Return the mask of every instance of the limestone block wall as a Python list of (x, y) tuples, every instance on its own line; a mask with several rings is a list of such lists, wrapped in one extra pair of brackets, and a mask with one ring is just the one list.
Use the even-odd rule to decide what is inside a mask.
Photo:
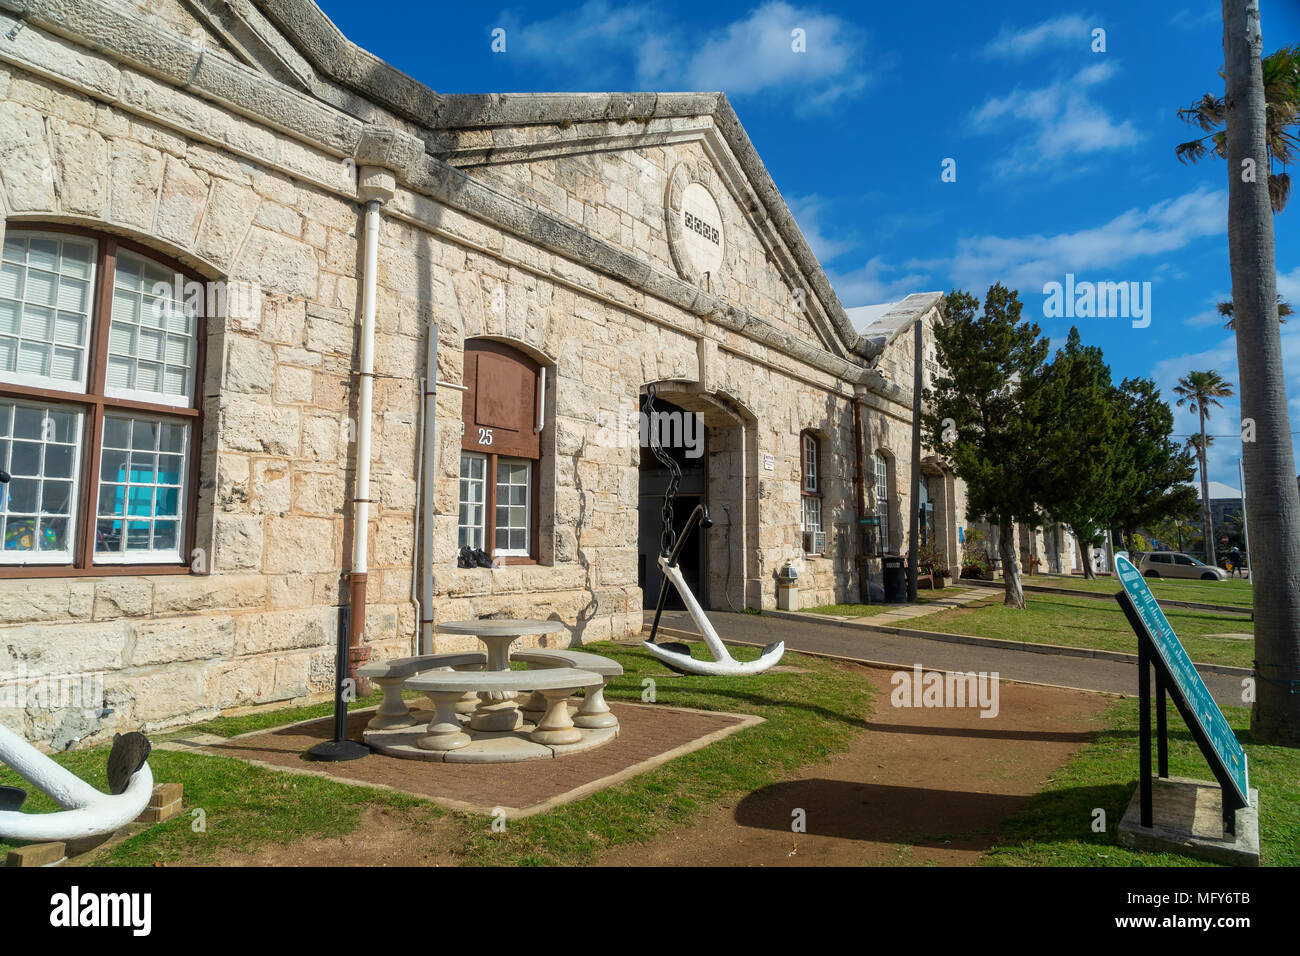
[[(260, 308), (252, 315), (207, 317), (195, 573), (22, 578), (0, 574), (0, 672), (19, 675), (92, 672), (102, 676), (104, 706), (89, 709), (0, 711), (0, 719), (50, 746), (96, 741), (122, 729), (156, 730), (231, 709), (324, 694), (332, 683), (335, 632), (351, 547), (361, 209), (356, 200), (355, 166), (343, 160), (359, 121), (303, 96), (294, 108), (316, 145), (142, 71), (31, 26), (7, 40), (0, 75), (1, 232), (31, 222), (71, 223), (132, 239), (185, 263), (211, 281), (255, 284)], [(636, 564), (639, 448), (620, 430), (645, 383), (671, 381), (696, 392), (736, 423), (715, 448), (711, 495), (740, 505), (709, 545), (736, 559), (717, 593), (752, 606), (775, 606), (775, 575), (786, 558), (799, 555), (799, 432), (811, 427), (823, 438), (825, 556), (809, 563), (809, 602), (853, 600), (857, 583), (844, 547), (855, 516), (851, 386), (778, 350), (401, 186), (382, 211), (377, 289), (367, 640), (378, 658), (412, 653), (418, 623), (413, 593), (423, 355), (428, 323), (439, 323), (438, 380), (460, 383), (465, 338), (488, 335), (514, 344), (548, 367), (537, 563), (490, 570), (455, 568), (460, 392), (438, 391), (434, 532), (435, 618), (555, 616), (571, 625), (566, 644), (637, 633), (642, 619)], [(671, 271), (662, 233), (664, 179), (678, 160), (704, 162), (697, 142), (605, 152), (570, 168), (544, 161), (494, 167), (502, 185), (524, 181), (587, 228)], [(725, 296), (804, 343), (820, 341), (814, 320), (792, 308), (788, 286), (726, 188), (714, 191), (731, 223)], [(889, 417), (889, 448), (902, 427)], [(438, 651), (464, 645), (439, 638)]]
[[(465, 131), (455, 134), (448, 149), (468, 151), (466, 158), (449, 157), (454, 162), (462, 162), (469, 175), (520, 193), (540, 207), (633, 254), (669, 274), (676, 275), (667, 235), (664, 206), (670, 176), (680, 163), (699, 174), (718, 203), (726, 233), (721, 282), (710, 285), (712, 291), (783, 330), (796, 333), (831, 351), (838, 348), (824, 329), (809, 323), (809, 314), (800, 307), (812, 299), (811, 293), (801, 296), (804, 284), (794, 272), (783, 272), (771, 250), (780, 240), (759, 235), (749, 224), (734, 191), (744, 187), (728, 183), (719, 173), (699, 140), (714, 130), (711, 116), (682, 119), (652, 119), (643, 124), (576, 123), (564, 129), (544, 124), (506, 129)], [(636, 145), (507, 163), (476, 165), (477, 149), (514, 150), (527, 157), (529, 147), (544, 145), (554, 148), (557, 141), (625, 137), (636, 127), (636, 140), (685, 139), (654, 145)], [(726, 152), (718, 139), (710, 138), (711, 147)]]
[[(81, 78), (97, 95), (15, 68), (0, 69), (0, 151), (4, 152), (4, 227), (17, 230), (27, 222), (66, 222), (122, 235), (180, 259), (214, 281), (255, 283), (261, 290), (260, 311), (251, 317), (208, 316), (196, 562), (204, 574), (21, 579), (0, 578), (0, 672), (27, 676), (54, 668), (101, 672), (110, 715), (67, 711), (56, 715), (32, 710), (2, 719), (24, 725), (33, 740), (98, 739), (118, 729), (154, 729), (235, 707), (320, 694), (331, 686), (341, 574), (352, 533), (347, 504), (352, 478), (354, 327), (359, 206), (328, 184), (342, 183), (338, 159), (67, 43), (24, 30), (27, 53)], [(384, 310), (376, 343), (377, 365), (385, 372), (375, 388), (374, 483), (377, 492), (370, 536), (372, 569), (366, 632), (382, 653), (408, 650), (416, 621), (410, 598), (410, 552), (413, 537), (417, 393), (413, 374), (422, 351), (422, 331), (399, 310)], [(213, 143), (224, 139), (264, 158), (257, 163)], [(202, 139), (185, 135), (180, 125), (202, 131)]]

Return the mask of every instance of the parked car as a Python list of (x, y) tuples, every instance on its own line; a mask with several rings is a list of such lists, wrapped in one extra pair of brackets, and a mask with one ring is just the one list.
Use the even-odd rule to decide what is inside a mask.
[(1146, 577), (1157, 578), (1186, 578), (1222, 581), (1227, 580), (1228, 574), (1224, 569), (1210, 566), (1186, 554), (1179, 552), (1152, 552), (1145, 554), (1137, 566)]

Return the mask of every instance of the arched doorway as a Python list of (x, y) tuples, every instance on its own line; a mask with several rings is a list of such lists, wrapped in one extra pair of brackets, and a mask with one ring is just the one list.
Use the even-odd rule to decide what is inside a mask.
[[(698, 530), (681, 555), (682, 574), (703, 607), (738, 611), (761, 602), (756, 557), (750, 567), (745, 541), (758, 541), (757, 485), (752, 418), (728, 400), (706, 394), (690, 383), (659, 382), (655, 404), (656, 421), (639, 415), (641, 433), (638, 502), (638, 581), (643, 593), (643, 608), (655, 606), (662, 577), (657, 566), (662, 528), (662, 505), (670, 474), (649, 449), (649, 429), (658, 427), (662, 445), (682, 469), (683, 476), (674, 506), (673, 525), (679, 532), (697, 503), (707, 503), (714, 526)], [(666, 607), (681, 608), (680, 598), (670, 589)], [(645, 394), (639, 398), (644, 409)]]

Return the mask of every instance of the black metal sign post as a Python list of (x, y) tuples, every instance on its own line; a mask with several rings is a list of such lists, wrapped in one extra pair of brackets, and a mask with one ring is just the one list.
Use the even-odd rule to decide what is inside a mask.
[(1234, 835), (1236, 831), (1236, 810), (1249, 805), (1239, 797), (1210, 740), (1203, 731), (1179, 685), (1170, 674), (1132, 600), (1126, 592), (1120, 591), (1116, 597), (1138, 638), (1139, 699), (1140, 712), (1139, 719), (1140, 752), (1139, 756), (1141, 825), (1149, 830), (1153, 825), (1151, 734), (1151, 674), (1154, 669), (1156, 692), (1156, 727), (1158, 774), (1160, 778), (1168, 778), (1168, 760), (1166, 696), (1172, 699), (1194, 739), (1205, 757), (1220, 786), (1224, 834)]
[(346, 739), (347, 703), (344, 692), (348, 666), (350, 619), (350, 607), (341, 604), (338, 609), (338, 627), (336, 651), (336, 679), (334, 699), (333, 739), (315, 745), (306, 752), (311, 759), (326, 761), (346, 761), (366, 756), (371, 752), (366, 745)]

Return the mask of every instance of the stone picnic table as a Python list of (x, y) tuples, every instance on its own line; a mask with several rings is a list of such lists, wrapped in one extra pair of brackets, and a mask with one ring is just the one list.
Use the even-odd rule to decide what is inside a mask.
[[(558, 633), (567, 630), (562, 622), (524, 619), (491, 619), (441, 622), (435, 625), (435, 630), (440, 633), (475, 636), (487, 650), (487, 661), (484, 672), (509, 671), (510, 648), (520, 637)], [(523, 717), (516, 703), (517, 692), (505, 690), (480, 692), (481, 702), (470, 717), (470, 725), (474, 730), (491, 731), (514, 731), (522, 725)]]

